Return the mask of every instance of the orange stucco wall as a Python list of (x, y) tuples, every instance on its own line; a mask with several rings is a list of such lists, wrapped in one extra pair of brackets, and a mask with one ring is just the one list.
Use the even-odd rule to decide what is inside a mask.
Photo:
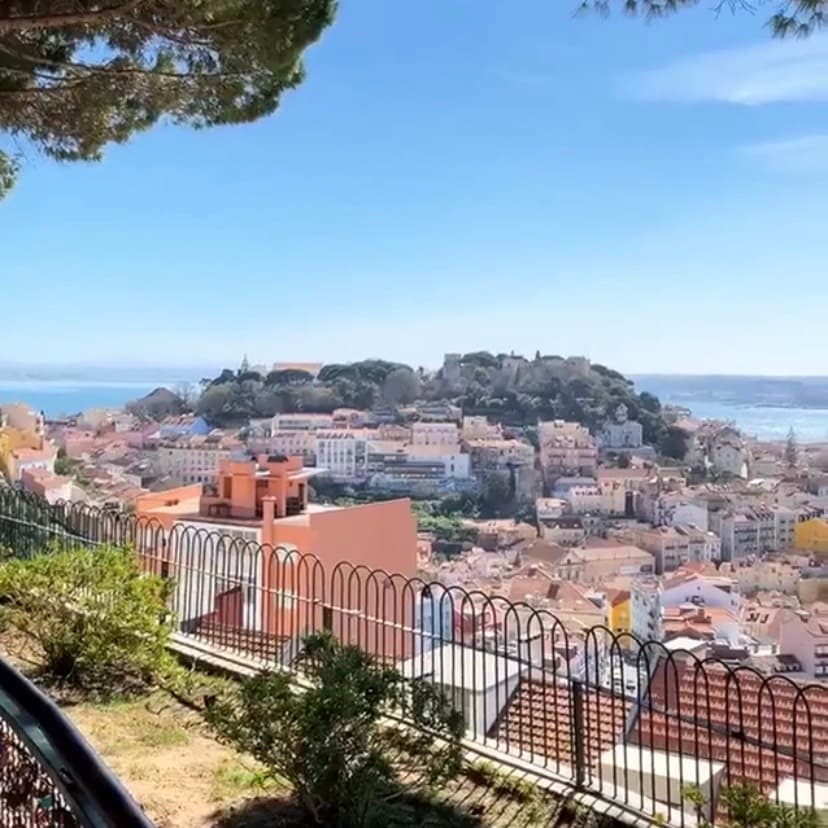
[[(277, 552), (269, 554), (263, 563), (262, 581), (265, 593), (264, 628), (276, 635), (293, 635), (299, 630), (322, 627), (322, 605), (331, 607), (334, 632), (344, 640), (359, 644), (378, 655), (399, 657), (411, 654), (413, 637), (404, 630), (414, 621), (414, 591), (405, 588), (405, 579), (415, 577), (417, 561), (416, 522), (407, 499), (310, 514), (307, 526), (273, 523), (271, 533), (263, 527), (263, 537), (274, 549), (286, 544), (295, 545), (300, 553), (314, 556), (318, 565), (311, 558), (291, 563), (282, 562)], [(281, 595), (286, 591), (293, 595), (292, 607), (286, 610)], [(379, 570), (398, 576), (388, 580), (383, 574), (371, 575), (369, 570)]]

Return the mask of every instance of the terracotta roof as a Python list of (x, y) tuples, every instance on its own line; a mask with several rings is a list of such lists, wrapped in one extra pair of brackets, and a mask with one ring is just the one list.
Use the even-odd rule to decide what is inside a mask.
[(797, 778), (828, 782), (828, 766), (811, 768), (811, 761), (825, 763), (828, 758), (828, 687), (813, 685), (802, 691), (789, 680), (780, 677), (764, 680), (750, 670), (728, 671), (726, 667), (712, 663), (682, 662), (677, 659), (674, 664), (662, 659), (650, 684), (650, 698), (653, 709), (644, 709), (633, 724), (629, 736), (631, 741), (660, 750), (677, 751), (727, 763), (725, 777), (729, 784), (754, 783), (768, 793), (796, 771)]
[[(573, 737), (573, 700), (571, 685), (553, 677), (545, 675), (523, 680), (491, 729), (488, 736), (500, 740), (505, 748), (550, 758), (558, 767), (562, 764), (572, 766), (575, 760)], [(585, 760), (593, 767), (597, 766), (600, 755), (618, 741), (624, 729), (629, 704), (625, 699), (615, 698), (607, 691), (584, 688), (584, 716)]]

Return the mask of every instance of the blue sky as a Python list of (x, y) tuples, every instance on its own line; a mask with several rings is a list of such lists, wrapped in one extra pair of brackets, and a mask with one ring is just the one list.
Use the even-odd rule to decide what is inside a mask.
[(109, 151), (100, 165), (61, 165), (30, 155), (15, 193), (0, 205), (0, 318), (7, 361), (218, 365), (289, 359), (350, 360), (373, 355), (436, 366), (446, 351), (480, 350), (582, 354), (628, 372), (824, 374), (828, 339), (828, 273), (824, 243), (828, 187), (828, 37), (781, 43), (770, 40), (761, 17), (720, 15), (701, 8), (652, 25), (620, 16), (572, 18), (570, 0), (343, 0), (338, 21), (307, 56), (307, 79), (272, 118), (257, 124), (198, 133), (164, 126)]

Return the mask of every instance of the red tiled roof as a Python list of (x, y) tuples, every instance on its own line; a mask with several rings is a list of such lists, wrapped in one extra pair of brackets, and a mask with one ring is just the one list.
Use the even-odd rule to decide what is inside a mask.
[[(507, 750), (547, 757), (557, 764), (573, 765), (575, 760), (573, 738), (573, 696), (571, 685), (550, 678), (546, 680), (523, 680), (488, 735), (501, 741)], [(600, 755), (621, 739), (630, 703), (623, 698), (615, 698), (607, 691), (584, 688), (585, 761), (590, 765), (597, 766)]]
[(817, 766), (828, 761), (828, 687), (814, 685), (804, 689), (781, 677), (762, 678), (749, 670), (728, 671), (725, 667), (710, 663), (698, 666), (691, 660), (674, 666), (665, 660), (659, 666), (650, 684), (650, 702), (655, 710), (644, 709), (631, 728), (629, 740), (655, 749), (689, 754), (724, 762), (726, 784), (752, 783), (769, 792), (790, 776), (828, 783), (828, 765)]

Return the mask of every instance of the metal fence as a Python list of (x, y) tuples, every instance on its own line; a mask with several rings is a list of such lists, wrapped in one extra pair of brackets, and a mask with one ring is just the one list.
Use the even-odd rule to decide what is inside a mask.
[(407, 676), (440, 684), (464, 715), (470, 744), (501, 761), (608, 799), (626, 809), (678, 825), (696, 825), (697, 811), (684, 798), (688, 785), (699, 789), (706, 799), (705, 816), (717, 825), (722, 820), (721, 791), (746, 784), (796, 811), (824, 808), (828, 786), (828, 686), (799, 683), (784, 675), (764, 675), (754, 669), (667, 648), (659, 642), (643, 642), (600, 626), (579, 630), (541, 607), (342, 562), (328, 568), (312, 556), (265, 546), (224, 533), (177, 526), (167, 530), (153, 520), (67, 503), (50, 504), (29, 494), (0, 490), (0, 546), (17, 555), (31, 555), (51, 545), (129, 544), (141, 555), (147, 570), (172, 579), (171, 608), (178, 633), (192, 643), (248, 658), (262, 666), (292, 669), (304, 635), (323, 628), (395, 665)]

